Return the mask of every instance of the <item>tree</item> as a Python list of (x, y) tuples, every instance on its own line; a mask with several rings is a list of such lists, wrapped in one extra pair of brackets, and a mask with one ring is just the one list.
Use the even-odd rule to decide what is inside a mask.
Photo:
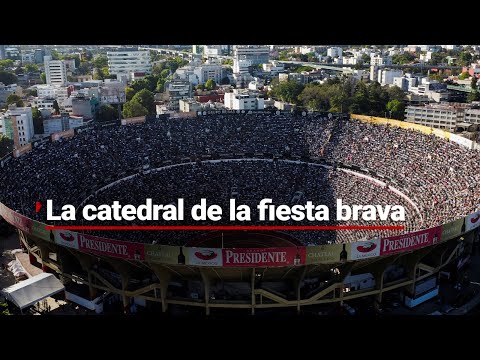
[(319, 111), (327, 111), (330, 107), (330, 100), (329, 95), (326, 90), (327, 90), (327, 86), (318, 85), (314, 84), (308, 84), (298, 97), (299, 102), (303, 104), (303, 106), (310, 110)]
[(96, 120), (100, 122), (106, 122), (111, 121), (116, 119), (118, 115), (116, 109), (112, 106), (108, 104), (104, 104), (99, 107), (98, 107), (96, 115)]
[(397, 86), (392, 86), (387, 88), (387, 92), (390, 100), (394, 100), (395, 99), (402, 102), (405, 98), (405, 94), (404, 91)]
[(298, 67), (295, 71), (296, 73), (309, 72), (313, 71), (314, 69), (313, 67), (307, 66), (302, 66)]
[(77, 68), (77, 73), (81, 75), (85, 75), (90, 73), (90, 69), (92, 68), (90, 63), (86, 61), (81, 61), (79, 66)]
[(470, 102), (475, 101), (479, 101), (480, 99), (480, 93), (477, 91), (473, 91), (469, 93), (467, 97), (467, 101)]
[(32, 72), (38, 72), (39, 70), (38, 66), (35, 64), (26, 64), (25, 66), (25, 70), (27, 73)]
[(154, 92), (156, 88), (158, 79), (157, 78), (157, 77), (150, 75), (148, 75), (144, 77), (144, 80), (147, 85), (147, 89), (152, 92)]
[(205, 87), (207, 90), (211, 90), (215, 89), (216, 85), (215, 81), (212, 79), (208, 79), (205, 84)]
[(0, 83), (1, 81), (4, 85), (8, 85), (13, 84), (17, 82), (17, 77), (14, 73), (5, 71), (0, 71)]
[(43, 71), (40, 76), (40, 78), (42, 82), (42, 84), (46, 84), (46, 75)]
[(37, 134), (42, 134), (44, 133), (43, 122), (43, 117), (40, 111), (36, 107), (32, 107), (32, 114), (34, 129), (34, 133)]
[(122, 113), (124, 118), (128, 118), (147, 115), (148, 114), (148, 110), (139, 103), (136, 101), (132, 100), (125, 103), (123, 108), (123, 112)]
[(134, 95), (131, 101), (133, 101), (137, 102), (145, 108), (148, 112), (149, 113), (155, 113), (154, 94), (150, 91), (146, 89), (142, 89)]
[(468, 103), (469, 102), (476, 101), (480, 100), (480, 94), (477, 87), (477, 81), (478, 79), (474, 76), (473, 75), (471, 83), (471, 87), (472, 91), (469, 94), (467, 98)]
[(9, 59), (4, 59), (6, 60), (0, 60), (0, 70), (3, 70), (8, 68), (12, 68), (13, 66), (13, 60)]
[(56, 50), (52, 49), (51, 52), (52, 60), (61, 60), (61, 57), (60, 53)]
[(404, 52), (403, 54), (398, 54), (393, 56), (392, 59), (392, 63), (395, 64), (401, 64), (401, 65), (413, 62), (415, 59), (415, 55), (412, 54), (408, 52)]
[(272, 88), (272, 96), (273, 96), (289, 103), (293, 103), (297, 104), (299, 100), (298, 101), (298, 97), (303, 90), (305, 86), (301, 84), (294, 80), (288, 80), (290, 81), (282, 82)]
[(134, 89), (130, 87), (126, 87), (125, 89), (126, 101), (130, 101), (133, 97), (135, 94), (136, 93)]
[(13, 151), (13, 144), (14, 144), (13, 140), (2, 134), (0, 134), (0, 157), (3, 157), (9, 153)]
[(27, 96), (32, 96), (36, 97), (38, 96), (38, 92), (36, 88), (31, 88), (26, 91)]
[(363, 64), (370, 64), (371, 60), (370, 56), (366, 54), (363, 54), (361, 58)]
[(104, 80), (103, 72), (98, 68), (94, 68), (93, 75), (93, 80)]
[(387, 111), (390, 111), (392, 117), (396, 119), (403, 120), (404, 113), (405, 109), (405, 105), (404, 103), (399, 101), (400, 100), (393, 99), (395, 100), (391, 100), (388, 102), (386, 107)]
[(60, 110), (57, 100), (54, 100), (53, 103), (53, 107), (55, 115), (59, 115), (60, 114)]
[(464, 71), (466, 72), (462, 72), (458, 77), (459, 80), (464, 80), (470, 77), (470, 73), (469, 75), (468, 71)]
[(95, 57), (92, 62), (92, 65), (95, 67), (100, 69), (104, 67), (108, 67), (108, 59), (106, 55), (104, 54), (100, 54), (100, 55)]
[(477, 81), (478, 81), (477, 77), (473, 76), (471, 82), (471, 88), (472, 90), (476, 90), (477, 88)]
[(164, 91), (165, 84), (165, 80), (161, 78), (159, 78), (156, 85), (155, 91), (161, 93), (165, 92)]
[(144, 79), (140, 79), (132, 82), (132, 83), (130, 86), (136, 91), (134, 92), (138, 92), (141, 90), (150, 88), (149, 87), (149, 81), (148, 81)]
[(24, 104), (21, 98), (17, 95), (13, 93), (9, 95), (8, 96), (6, 100), (7, 105), (14, 104), (19, 107), (23, 107), (24, 105)]
[(226, 85), (230, 84), (230, 81), (228, 76), (226, 76), (221, 79), (221, 83), (222, 85)]
[(166, 79), (170, 74), (170, 70), (168, 69), (163, 69), (160, 73), (160, 77), (164, 79)]
[(460, 53), (459, 57), (461, 65), (462, 65), (466, 66), (470, 64), (473, 58), (472, 54), (471, 53), (467, 51), (464, 51)]

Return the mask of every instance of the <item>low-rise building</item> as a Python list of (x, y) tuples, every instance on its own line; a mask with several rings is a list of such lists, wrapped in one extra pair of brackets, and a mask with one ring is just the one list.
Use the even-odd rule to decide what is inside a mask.
[(197, 112), (201, 110), (202, 110), (202, 105), (200, 102), (196, 101), (193, 99), (180, 99), (179, 102), (179, 111), (182, 112)]
[(233, 92), (229, 92), (225, 93), (224, 100), (224, 104), (226, 109), (241, 110), (264, 110), (264, 101), (263, 94), (259, 94), (258, 92), (253, 92), (248, 90), (234, 89)]
[(82, 126), (84, 123), (83, 117), (79, 116), (73, 116), (67, 113), (62, 113), (61, 115), (53, 116), (48, 119), (43, 120), (44, 135), (49, 135)]
[(382, 85), (388, 85), (393, 84), (393, 80), (395, 77), (399, 77), (403, 75), (403, 74), (402, 70), (386, 69), (379, 69), (378, 72), (378, 77), (377, 81)]
[(405, 110), (405, 121), (430, 127), (454, 131), (459, 124), (480, 124), (480, 107), (464, 103), (442, 103), (438, 104), (430, 104), (423, 106), (407, 106)]
[(169, 110), (179, 110), (179, 99), (185, 99), (192, 98), (193, 93), (192, 89), (192, 85), (189, 81), (185, 80), (170, 80), (165, 83), (165, 88), (166, 90), (164, 96), (168, 102), (167, 106)]
[(9, 105), (8, 110), (4, 113), (0, 115), (0, 132), (14, 141), (14, 145), (16, 148), (28, 144), (34, 135), (34, 131), (32, 111), (32, 107), (17, 107), (14, 105)]

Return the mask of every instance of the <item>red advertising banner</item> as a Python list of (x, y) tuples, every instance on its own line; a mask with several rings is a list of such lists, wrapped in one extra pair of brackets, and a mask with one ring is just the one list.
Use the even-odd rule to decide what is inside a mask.
[(255, 266), (275, 267), (295, 265), (301, 265), (305, 264), (306, 252), (305, 247), (289, 247), (285, 248), (257, 248), (259, 249), (239, 248), (223, 249), (223, 267), (239, 267), (246, 266), (250, 267)]
[(28, 218), (15, 212), (4, 205), (2, 203), (1, 208), (1, 214), (7, 222), (19, 229), (30, 234), (31, 232), (31, 220)]
[(420, 248), (435, 244), (439, 242), (441, 238), (441, 227), (439, 226), (434, 228), (423, 230), (407, 234), (397, 236), (389, 237), (381, 239), (381, 248), (380, 255), (386, 255), (409, 251)]
[(78, 234), (78, 242), (79, 250), (81, 251), (125, 259), (138, 260), (144, 260), (144, 244), (140, 243), (132, 243), (97, 237), (83, 234)]

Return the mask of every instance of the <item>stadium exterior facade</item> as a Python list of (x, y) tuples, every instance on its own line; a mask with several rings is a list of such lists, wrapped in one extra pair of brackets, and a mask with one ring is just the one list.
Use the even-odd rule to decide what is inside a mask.
[[(446, 224), (408, 234), (344, 244), (251, 248), (207, 248), (136, 243), (103, 238), (65, 230), (46, 231), (45, 224), (28, 218), (0, 203), (0, 215), (19, 230), (21, 245), (30, 253), (30, 261), (41, 263), (44, 271), (57, 273), (64, 284), (77, 283), (87, 288), (90, 299), (96, 298), (101, 291), (119, 295), (127, 312), (133, 299), (146, 306), (159, 306), (164, 312), (173, 304), (204, 308), (207, 315), (216, 308), (228, 308), (249, 309), (253, 315), (258, 309), (292, 307), (299, 310), (310, 305), (345, 302), (352, 299), (372, 296), (379, 305), (385, 292), (401, 289), (411, 299), (419, 295), (421, 284), (435, 277), (450, 264), (457, 264), (464, 260), (478, 236), (480, 221), (480, 211)], [(455, 141), (450, 133), (417, 125), (377, 118), (354, 116), (359, 120), (411, 128)], [(353, 286), (347, 281), (353, 274), (372, 274), (374, 285), (367, 287)], [(70, 132), (52, 135), (52, 141), (75, 134)], [(392, 268), (403, 269), (400, 276), (390, 276)], [(220, 295), (226, 287), (233, 289), (228, 297)], [(461, 141), (463, 146), (473, 148), (478, 144)], [(347, 170), (365, 175), (363, 170), (353, 167)], [(15, 156), (20, 156), (30, 149), (17, 149)], [(375, 178), (375, 173), (367, 171), (368, 175)], [(310, 283), (316, 283), (311, 287), (306, 287)], [(1, 162), (9, 161), (7, 156)]]

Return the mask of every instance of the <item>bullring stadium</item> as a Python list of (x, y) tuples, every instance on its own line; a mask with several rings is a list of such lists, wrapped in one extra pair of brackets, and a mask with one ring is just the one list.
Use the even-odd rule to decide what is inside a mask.
[[(439, 273), (450, 267), (460, 269), (478, 238), (480, 211), (480, 154), (475, 143), (448, 132), (399, 121), (348, 114), (284, 112), (228, 112), (198, 113), (188, 118), (147, 117), (90, 125), (56, 134), (19, 149), (1, 160), (0, 215), (19, 230), (21, 246), (29, 252), (31, 263), (41, 264), (44, 271), (56, 274), (68, 290), (94, 303), (106, 293), (121, 301), (126, 313), (133, 302), (147, 309), (167, 312), (173, 306), (202, 309), (208, 314), (225, 309), (243, 309), (254, 314), (270, 308), (289, 308), (301, 312), (313, 306), (336, 306), (359, 298), (379, 307), (388, 292), (400, 291), (406, 305), (412, 307), (437, 294)], [(271, 198), (274, 204), (304, 204), (308, 200), (334, 208), (337, 198), (348, 204), (401, 204), (407, 212), (403, 230), (271, 231), (95, 231), (46, 230), (46, 225), (73, 225), (62, 221), (48, 224), (45, 211), (35, 212), (35, 201), (53, 200), (59, 212), (62, 204), (73, 204), (79, 212), (85, 204), (108, 204), (114, 200), (138, 206), (151, 197), (155, 203), (169, 204), (183, 197), (187, 211), (203, 197), (226, 208), (231, 198), (254, 209), (262, 198)], [(344, 222), (340, 225), (399, 225), (389, 221), (366, 222), (360, 219)], [(88, 225), (145, 225), (140, 222), (96, 221)], [(311, 225), (309, 221), (296, 222), (269, 221), (267, 225)], [(227, 219), (216, 223), (203, 221), (181, 225), (232, 225)], [(254, 211), (250, 225), (261, 225)], [(147, 225), (172, 225), (166, 221), (159, 220)], [(333, 219), (320, 225), (339, 225)], [(79, 220), (74, 225), (87, 225)]]

